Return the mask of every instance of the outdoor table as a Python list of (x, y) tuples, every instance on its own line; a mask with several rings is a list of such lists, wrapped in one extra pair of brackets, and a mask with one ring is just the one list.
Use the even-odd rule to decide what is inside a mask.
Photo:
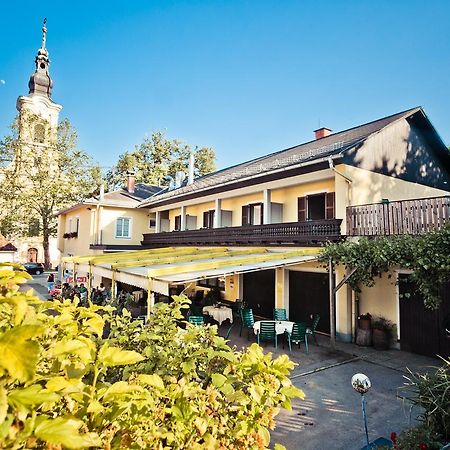
[[(277, 335), (284, 334), (285, 331), (292, 333), (294, 322), (288, 321), (280, 321), (268, 320), (264, 320), (264, 322), (270, 322), (275, 323), (275, 327), (276, 333)], [(254, 333), (256, 334), (258, 333), (260, 329), (260, 325), (262, 321), (256, 321), (254, 324)]]
[(217, 306), (206, 306), (202, 309), (204, 313), (209, 315), (216, 321), (220, 324), (228, 319), (232, 324), (233, 320), (233, 313), (231, 308), (223, 306), (215, 307)]

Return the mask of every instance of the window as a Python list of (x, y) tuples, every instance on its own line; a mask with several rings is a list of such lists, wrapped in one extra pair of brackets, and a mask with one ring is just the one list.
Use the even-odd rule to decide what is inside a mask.
[(205, 211), (203, 214), (203, 228), (207, 228), (211, 229), (214, 228), (214, 221), (215, 211), (213, 210), (208, 210), (210, 211)]
[(152, 218), (150, 218), (149, 221), (149, 227), (150, 229), (155, 228), (156, 228), (156, 219)]
[(246, 205), (242, 206), (242, 226), (251, 225), (259, 225), (263, 224), (263, 203), (257, 203), (255, 204)]
[(118, 218), (116, 222), (116, 238), (130, 238), (131, 236), (131, 219), (129, 218)]
[(44, 125), (39, 123), (40, 124), (36, 124), (34, 128), (34, 138), (35, 142), (40, 143), (44, 143), (45, 141), (45, 127)]
[(335, 218), (335, 192), (325, 193), (310, 195), (298, 198), (298, 221), (300, 222), (308, 220), (326, 220)]

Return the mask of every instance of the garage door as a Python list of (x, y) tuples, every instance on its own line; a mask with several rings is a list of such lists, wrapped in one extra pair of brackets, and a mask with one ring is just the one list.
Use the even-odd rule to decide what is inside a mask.
[(402, 295), (400, 297), (400, 341), (401, 349), (407, 351), (434, 357), (438, 355), (445, 357), (450, 356), (450, 283), (442, 287), (442, 301), (439, 310), (430, 310), (424, 306), (423, 299), (416, 286), (412, 283), (407, 275), (400, 274), (399, 279), (399, 288), (400, 294), (410, 293), (409, 299)]
[(269, 318), (273, 318), (273, 311), (275, 303), (275, 270), (265, 270), (263, 271), (245, 273), (243, 276), (243, 300), (253, 311), (254, 315)]
[(329, 278), (327, 273), (301, 272), (291, 270), (289, 273), (289, 316), (290, 320), (309, 323), (311, 314), (319, 314), (321, 318), (317, 327), (318, 331), (330, 334), (329, 290)]

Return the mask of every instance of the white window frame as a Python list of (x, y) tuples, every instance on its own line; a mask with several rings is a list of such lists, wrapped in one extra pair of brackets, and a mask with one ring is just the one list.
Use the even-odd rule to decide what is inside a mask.
[[(132, 218), (130, 217), (121, 216), (116, 219), (115, 226), (115, 238), (118, 239), (131, 239), (132, 233)], [(128, 232), (128, 236), (119, 236), (117, 232), (118, 231), (117, 228), (119, 220), (127, 220), (129, 221)], [(122, 233), (123, 231), (123, 224), (122, 226)]]

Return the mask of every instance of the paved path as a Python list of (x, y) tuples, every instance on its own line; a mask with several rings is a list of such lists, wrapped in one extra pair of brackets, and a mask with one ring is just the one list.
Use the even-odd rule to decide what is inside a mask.
[[(281, 443), (289, 450), (344, 450), (361, 449), (365, 444), (364, 426), (361, 411), (361, 397), (352, 389), (350, 381), (354, 373), (362, 372), (372, 380), (372, 388), (366, 396), (369, 433), (369, 437), (372, 441), (381, 436), (389, 438), (391, 431), (399, 432), (408, 427), (410, 421), (414, 421), (419, 411), (410, 411), (407, 403), (401, 398), (408, 367), (413, 371), (427, 371), (439, 364), (438, 360), (397, 350), (381, 351), (352, 344), (338, 343), (335, 351), (330, 350), (328, 337), (318, 335), (318, 346), (311, 341), (307, 355), (303, 344), (300, 350), (296, 347), (289, 357), (298, 364), (291, 375), (293, 383), (304, 391), (306, 396), (304, 401), (297, 400), (293, 402), (293, 408), (291, 412), (283, 410), (276, 418), (277, 427), (271, 434), (271, 444)], [(241, 348), (256, 340), (252, 335), (249, 343), (246, 332), (239, 338), (239, 326), (234, 326), (231, 338), (231, 344)], [(276, 351), (271, 343), (263, 344), (264, 350), (278, 355), (287, 352), (280, 343)], [(218, 334), (224, 335), (227, 328), (221, 327)]]
[(21, 286), (21, 290), (27, 290), (31, 288), (33, 289), (38, 297), (44, 300), (51, 298), (48, 294), (47, 287), (47, 282), (48, 272), (40, 275), (32, 275), (33, 279), (28, 281), (26, 284)]

